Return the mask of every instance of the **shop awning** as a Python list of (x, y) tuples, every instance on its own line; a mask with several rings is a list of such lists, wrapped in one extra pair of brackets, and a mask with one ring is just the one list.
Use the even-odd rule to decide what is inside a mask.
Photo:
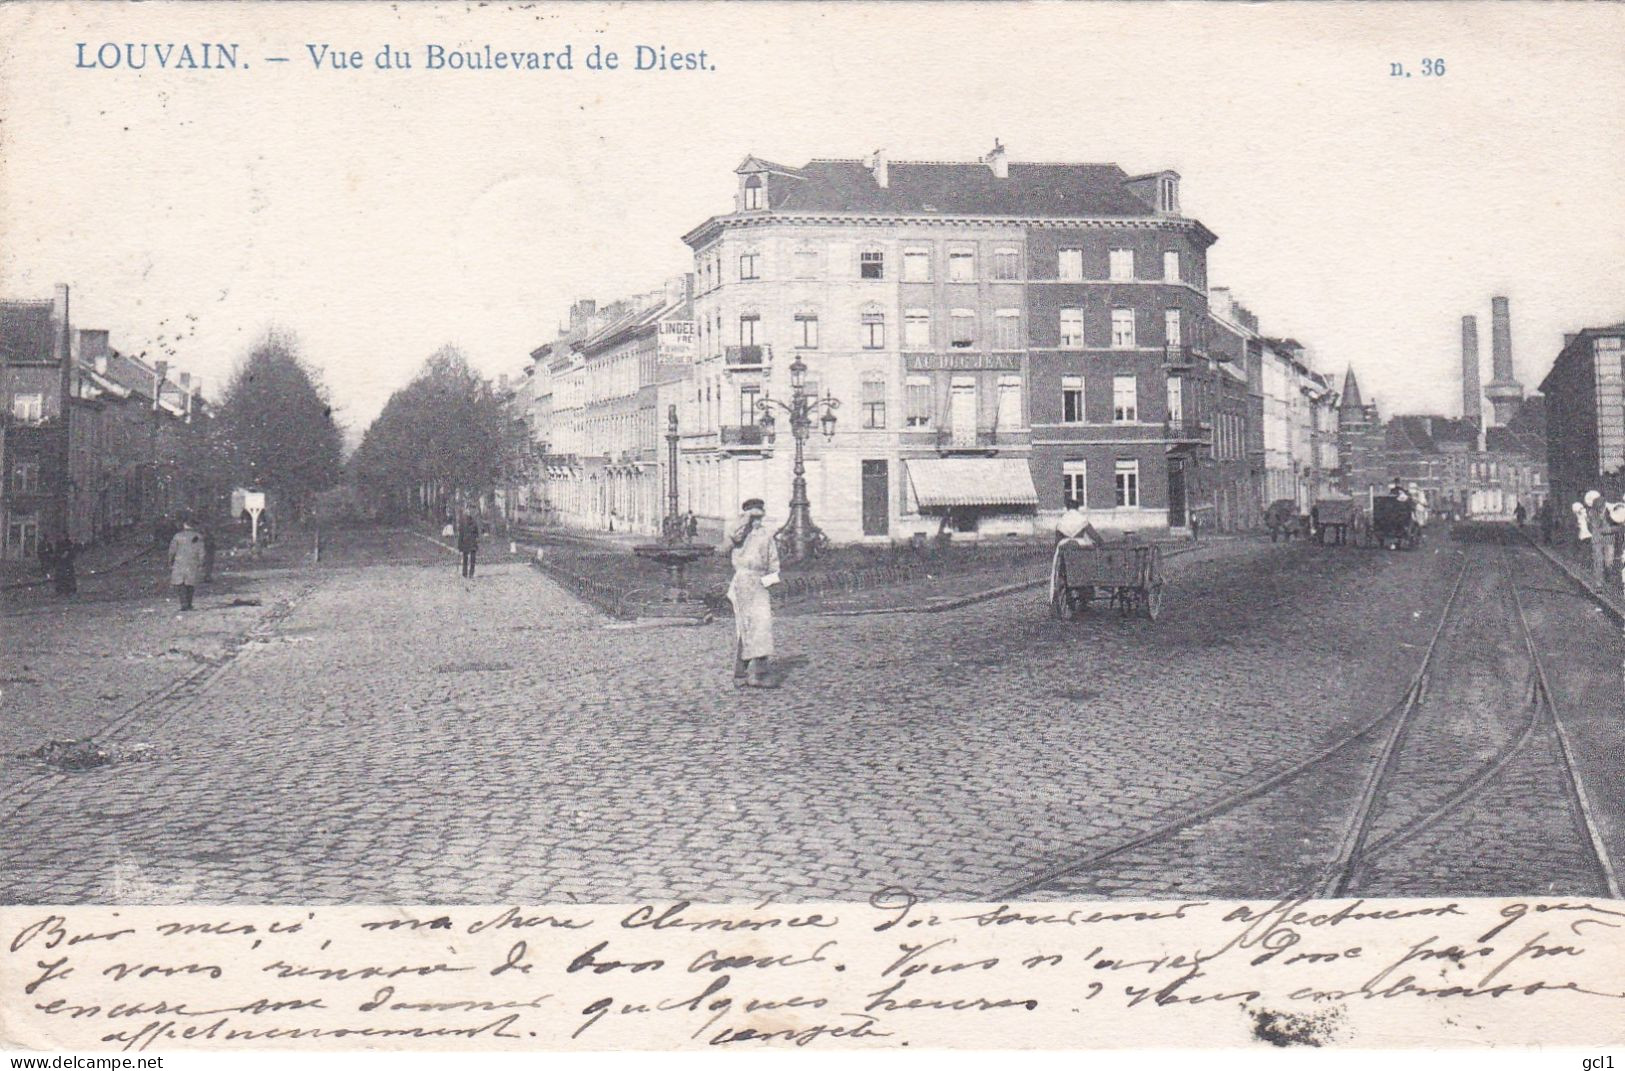
[(1037, 497), (1028, 462), (1024, 459), (1002, 458), (928, 458), (905, 460), (907, 473), (917, 504), (921, 509), (975, 506), (1016, 506), (1037, 507)]

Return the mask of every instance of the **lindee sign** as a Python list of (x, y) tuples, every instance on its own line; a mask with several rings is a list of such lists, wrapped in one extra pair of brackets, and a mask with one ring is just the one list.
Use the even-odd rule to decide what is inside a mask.
[(688, 365), (693, 363), (697, 348), (697, 320), (668, 320), (658, 323), (658, 362), (663, 365)]

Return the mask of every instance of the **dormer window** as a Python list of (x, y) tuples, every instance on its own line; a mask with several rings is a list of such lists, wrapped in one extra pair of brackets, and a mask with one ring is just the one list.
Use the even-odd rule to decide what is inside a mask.
[(746, 178), (743, 189), (743, 208), (748, 210), (765, 208), (765, 185), (761, 176), (753, 174)]
[(1178, 179), (1171, 175), (1163, 175), (1158, 182), (1158, 201), (1159, 211), (1167, 213), (1178, 213), (1179, 209), (1178, 196)]

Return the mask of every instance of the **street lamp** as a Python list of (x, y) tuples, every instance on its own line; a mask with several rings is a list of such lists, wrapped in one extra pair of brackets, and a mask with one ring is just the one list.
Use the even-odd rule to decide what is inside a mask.
[(776, 420), (773, 412), (776, 408), (787, 414), (795, 447), (792, 489), (788, 521), (774, 534), (781, 556), (787, 561), (800, 561), (815, 555), (828, 544), (828, 538), (812, 521), (805, 477), (804, 448), (812, 427), (815, 411), (820, 429), (827, 440), (833, 440), (837, 419), (834, 412), (841, 404), (826, 390), (822, 399), (806, 392), (806, 366), (798, 355), (790, 366), (791, 398), (788, 403), (765, 397), (756, 402), (765, 439), (771, 443), (776, 439)]

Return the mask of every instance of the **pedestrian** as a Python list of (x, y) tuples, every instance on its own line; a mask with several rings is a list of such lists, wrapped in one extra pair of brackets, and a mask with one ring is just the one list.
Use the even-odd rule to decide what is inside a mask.
[(698, 533), (698, 523), (697, 518), (691, 508), (687, 513), (684, 529), (687, 538), (691, 541), (697, 537)]
[(171, 570), (171, 583), (178, 588), (182, 612), (193, 611), (193, 598), (195, 587), (202, 580), (205, 554), (203, 538), (193, 525), (189, 516), (182, 516), (180, 528), (172, 538), (169, 546), (168, 557)]
[(1520, 530), (1524, 527), (1527, 517), (1527, 511), (1524, 505), (1519, 501), (1514, 511), (1514, 516), (1516, 525)]
[(55, 592), (60, 595), (70, 595), (77, 592), (75, 561), (80, 549), (69, 537), (64, 536), (55, 548), (55, 559), (53, 576)]
[(1613, 529), (1609, 523), (1600, 491), (1590, 490), (1584, 494), (1584, 505), (1576, 512), (1580, 525), (1580, 539), (1590, 544), (1594, 582), (1599, 589), (1606, 589), (1613, 548)]
[(461, 557), (461, 577), (471, 579), (475, 576), (476, 560), (480, 533), (480, 528), (472, 510), (465, 510), (457, 528), (457, 547)]
[(36, 551), (39, 566), (42, 576), (48, 580), (53, 579), (57, 555), (56, 548), (53, 540), (46, 538), (39, 541)]
[(728, 548), (734, 573), (726, 593), (734, 612), (736, 643), (734, 677), (736, 682), (748, 687), (771, 688), (778, 686), (767, 676), (767, 662), (774, 654), (770, 587), (778, 582), (779, 556), (772, 534), (765, 525), (765, 504), (759, 497), (742, 502), (742, 515), (728, 530)]

